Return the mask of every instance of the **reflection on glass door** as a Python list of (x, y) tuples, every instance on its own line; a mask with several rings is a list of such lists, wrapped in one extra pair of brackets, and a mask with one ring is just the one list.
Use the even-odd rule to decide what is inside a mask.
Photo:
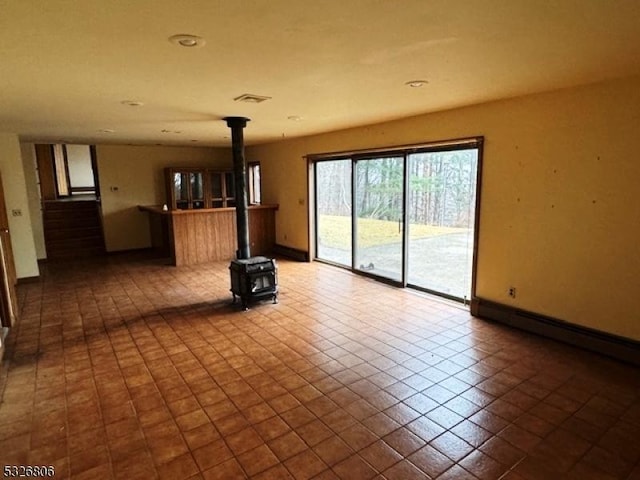
[(320, 259), (351, 267), (352, 261), (352, 164), (350, 159), (317, 162), (315, 166), (316, 204), (316, 256)]
[(404, 157), (393, 157), (358, 160), (355, 164), (355, 184), (356, 246), (354, 264), (356, 269), (396, 281), (401, 282), (403, 271), (403, 219)]
[(466, 300), (471, 298), (471, 288), (476, 191), (476, 180), (478, 164), (478, 149), (472, 149), (415, 153), (408, 156), (409, 183), (408, 200), (408, 284), (450, 297)]

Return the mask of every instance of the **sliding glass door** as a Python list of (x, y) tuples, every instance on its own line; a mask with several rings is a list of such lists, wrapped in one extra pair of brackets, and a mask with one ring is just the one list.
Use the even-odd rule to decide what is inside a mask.
[(352, 267), (352, 163), (350, 159), (318, 162), (315, 166), (316, 206), (316, 257), (340, 265)]
[(350, 157), (315, 161), (316, 239), (316, 258), (350, 268), (355, 271), (450, 298), (466, 302), (471, 300), (475, 241), (475, 226), (481, 138), (463, 141), (403, 149), (384, 154), (355, 154)]
[(403, 248), (404, 160), (402, 156), (359, 160), (355, 162), (355, 233), (355, 269), (399, 282), (403, 279)]
[(472, 149), (416, 153), (408, 155), (409, 184), (408, 193), (408, 253), (407, 257), (408, 271), (407, 281), (409, 285), (458, 299), (469, 300), (471, 296), (472, 265), (474, 242), (474, 230), (478, 149)]

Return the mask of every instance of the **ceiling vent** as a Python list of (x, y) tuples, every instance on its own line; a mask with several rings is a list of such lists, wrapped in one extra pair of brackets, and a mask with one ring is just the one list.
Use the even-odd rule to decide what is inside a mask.
[(249, 103), (260, 103), (265, 101), (271, 99), (271, 97), (251, 94), (244, 94), (240, 96), (233, 99), (235, 100), (233, 101), (237, 101)]

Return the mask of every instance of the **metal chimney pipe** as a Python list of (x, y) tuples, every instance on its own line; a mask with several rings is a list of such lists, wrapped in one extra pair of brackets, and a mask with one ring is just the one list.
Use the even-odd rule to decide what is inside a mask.
[(248, 221), (248, 199), (246, 181), (246, 167), (244, 151), (244, 147), (243, 130), (250, 119), (243, 117), (225, 117), (224, 119), (231, 130), (235, 187), (236, 201), (236, 221), (238, 248), (236, 255), (237, 259), (246, 259), (250, 258), (249, 232)]

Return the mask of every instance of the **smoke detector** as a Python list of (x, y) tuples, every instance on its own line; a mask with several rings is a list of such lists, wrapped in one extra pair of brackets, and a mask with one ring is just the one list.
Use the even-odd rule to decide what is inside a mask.
[(272, 97), (256, 95), (254, 94), (249, 94), (247, 93), (242, 95), (235, 98), (234, 97), (234, 101), (244, 102), (249, 103), (259, 103), (263, 102), (272, 98)]

